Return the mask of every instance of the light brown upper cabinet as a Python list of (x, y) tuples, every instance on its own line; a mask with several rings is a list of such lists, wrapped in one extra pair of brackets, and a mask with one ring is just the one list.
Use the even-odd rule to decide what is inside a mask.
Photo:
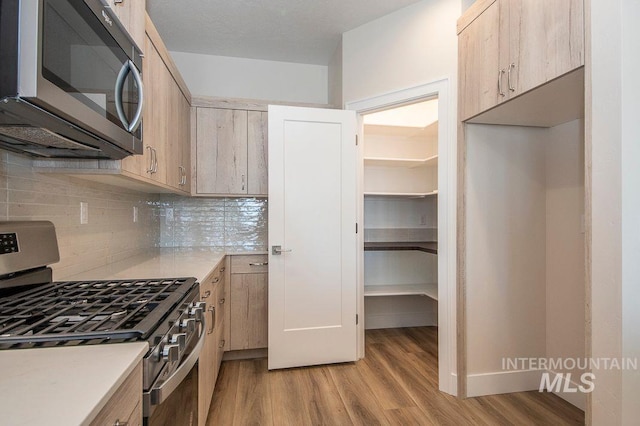
[(196, 191), (198, 195), (250, 195), (263, 196), (267, 195), (267, 124), (266, 112), (235, 109), (197, 107), (196, 112)]
[(143, 137), (144, 153), (139, 156), (131, 156), (122, 160), (123, 170), (181, 191), (190, 192), (189, 178), (190, 172), (190, 107), (189, 102), (162, 55), (161, 51), (166, 50), (160, 39), (151, 36), (155, 33), (155, 29), (150, 22), (150, 32), (145, 38), (145, 54), (143, 65), (144, 74), (145, 102), (143, 121)]
[(459, 72), (461, 96), (460, 114), (463, 121), (475, 116), (503, 102), (540, 86), (584, 65), (584, 19), (583, 0), (479, 0), (458, 20), (459, 48)]
[(146, 9), (145, 0), (107, 0), (109, 5), (132, 38), (141, 49), (145, 49), (145, 21)]

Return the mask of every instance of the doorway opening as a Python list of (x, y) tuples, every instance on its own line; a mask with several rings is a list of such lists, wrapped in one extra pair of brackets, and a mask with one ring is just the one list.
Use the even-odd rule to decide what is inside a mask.
[(455, 199), (447, 188), (453, 188), (449, 160), (456, 158), (450, 151), (455, 142), (449, 140), (447, 81), (442, 81), (347, 105), (358, 112), (360, 117), (359, 194), (359, 222), (364, 224), (360, 237), (359, 276), (360, 301), (359, 314), (363, 320), (360, 324), (359, 357), (364, 358), (365, 331), (417, 327), (415, 335), (433, 341), (424, 343), (433, 348), (437, 344), (439, 389), (448, 393), (456, 394), (455, 360), (455, 283), (451, 282), (455, 275), (455, 247)]

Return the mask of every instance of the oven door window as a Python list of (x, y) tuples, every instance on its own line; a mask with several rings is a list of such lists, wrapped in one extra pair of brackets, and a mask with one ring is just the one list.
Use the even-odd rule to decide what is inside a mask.
[[(138, 108), (138, 100), (139, 88), (132, 72), (123, 73), (123, 68), (128, 66), (129, 58), (96, 16), (82, 0), (44, 0), (42, 27), (42, 76), (56, 86), (112, 122), (127, 130), (127, 123), (131, 123), (135, 116)], [(120, 102), (122, 117), (118, 115), (116, 100)], [(118, 85), (118, 76), (124, 77), (123, 83)], [(138, 136), (141, 131), (138, 127), (133, 133)], [(122, 88), (119, 94), (115, 93), (118, 87)], [(122, 95), (119, 100), (118, 94)]]

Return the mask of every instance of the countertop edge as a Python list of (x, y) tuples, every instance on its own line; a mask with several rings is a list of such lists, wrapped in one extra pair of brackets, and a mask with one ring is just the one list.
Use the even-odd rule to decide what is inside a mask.
[(147, 352), (149, 348), (148, 342), (134, 342), (132, 343), (122, 343), (132, 345), (139, 344), (140, 346), (138, 353), (130, 364), (118, 378), (111, 387), (108, 392), (104, 394), (98, 403), (88, 414), (81, 424), (82, 425), (89, 425), (97, 416), (115, 394), (118, 389), (130, 375)]

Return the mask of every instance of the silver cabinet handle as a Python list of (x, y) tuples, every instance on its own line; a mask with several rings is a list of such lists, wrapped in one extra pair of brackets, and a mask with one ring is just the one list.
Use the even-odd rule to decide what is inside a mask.
[(283, 253), (287, 253), (293, 251), (290, 249), (282, 249), (282, 247), (278, 245), (274, 245), (273, 247), (272, 245), (272, 255), (280, 255)]
[(220, 281), (220, 277), (215, 277), (212, 282), (213, 284), (214, 282), (214, 284), (219, 282)]
[(149, 168), (147, 168), (146, 172), (152, 174), (153, 172), (153, 168), (154, 164), (153, 159), (154, 158), (153, 149), (151, 146), (147, 145), (146, 148), (147, 149), (149, 150), (150, 156)]
[(152, 148), (153, 154), (153, 169), (152, 173), (157, 173), (158, 169), (158, 161), (157, 152), (155, 148)]
[(503, 97), (506, 96), (502, 88), (502, 77), (505, 72), (504, 68), (499, 71), (498, 81), (498, 85), (499, 95)]
[(511, 73), (512, 75), (512, 69), (514, 69), (516, 65), (514, 64), (516, 63), (511, 63), (509, 66), (507, 75), (508, 77), (508, 87), (509, 91), (513, 92), (515, 91), (515, 87), (512, 86)]
[(223, 298), (219, 300), (219, 304), (222, 305), (225, 303), (226, 299), (224, 298)]
[(211, 312), (211, 326), (209, 330), (208, 329), (207, 334), (211, 334), (213, 332), (215, 324), (215, 320), (216, 316), (215, 307), (211, 306), (208, 309), (209, 312)]
[[(128, 422), (121, 422), (119, 419), (115, 421), (114, 426), (127, 426), (128, 424)], [(118, 1), (116, 0), (116, 4)], [(119, 0), (121, 1), (123, 0)]]
[(268, 262), (258, 262), (254, 263), (249, 263), (250, 266), (264, 266), (268, 265)]
[[(122, 67), (116, 79), (115, 89), (115, 101), (116, 111), (119, 119), (126, 130), (131, 133), (137, 130), (141, 122), (143, 109), (144, 97), (144, 90), (141, 76), (134, 63), (129, 59)], [(124, 113), (123, 105), (122, 92), (125, 80), (128, 73), (133, 75), (139, 94), (138, 105), (132, 121), (129, 123)]]
[(226, 341), (227, 340), (221, 340), (221, 341), (218, 347), (220, 348), (224, 348)]
[(242, 174), (241, 177), (242, 188), (241, 188), (244, 192), (245, 188), (245, 174)]
[(207, 290), (202, 297), (204, 299), (208, 298), (211, 294), (211, 291)]

